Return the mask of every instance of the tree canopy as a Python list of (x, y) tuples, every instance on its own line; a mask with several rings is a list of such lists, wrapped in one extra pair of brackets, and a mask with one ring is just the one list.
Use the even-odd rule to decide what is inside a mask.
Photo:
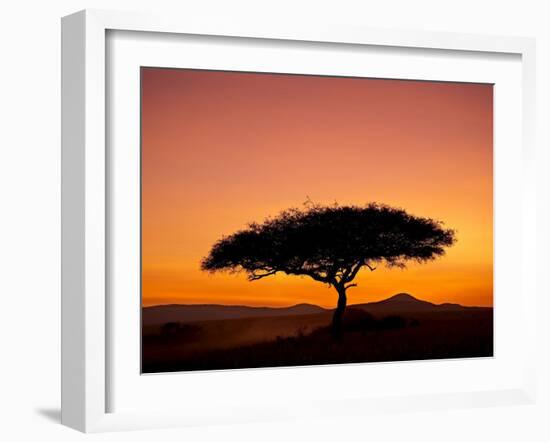
[(250, 223), (248, 227), (222, 238), (214, 244), (209, 254), (201, 261), (201, 268), (206, 271), (246, 272), (250, 281), (258, 280), (280, 272), (289, 275), (307, 276), (318, 281), (344, 290), (356, 284), (350, 284), (363, 267), (372, 270), (381, 263), (391, 267), (404, 267), (408, 261), (425, 262), (443, 255), (446, 247), (453, 245), (456, 240), (453, 229), (445, 229), (442, 222), (428, 218), (411, 215), (402, 209), (371, 202), (365, 206), (342, 206), (338, 205), (326, 206), (311, 204), (301, 209), (294, 208), (286, 210), (260, 223)]

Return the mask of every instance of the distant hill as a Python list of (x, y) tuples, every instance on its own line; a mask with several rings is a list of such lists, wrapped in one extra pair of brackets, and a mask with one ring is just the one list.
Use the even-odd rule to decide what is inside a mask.
[(211, 320), (234, 319), (261, 317), (294, 316), (323, 313), (329, 311), (319, 306), (310, 304), (303, 303), (288, 307), (277, 308), (267, 307), (259, 307), (228, 305), (206, 304), (180, 304), (146, 307), (142, 309), (143, 314), (142, 319), (144, 325), (160, 325), (169, 322), (195, 322)]
[(356, 304), (350, 307), (363, 309), (375, 313), (390, 313), (394, 314), (416, 312), (445, 311), (451, 311), (464, 310), (479, 309), (483, 307), (468, 307), (457, 304), (448, 303), (436, 304), (426, 301), (418, 299), (407, 293), (400, 293), (381, 301), (360, 304)]
[[(258, 307), (231, 305), (203, 304), (179, 304), (143, 307), (143, 325), (150, 326), (157, 326), (169, 322), (196, 322), (214, 320), (294, 316), (330, 313), (333, 309), (326, 309), (316, 305), (303, 303), (288, 307), (277, 308), (269, 307)], [(394, 314), (430, 312), (452, 312), (466, 310), (480, 310), (486, 308), (480, 307), (469, 307), (450, 303), (436, 304), (418, 299), (407, 293), (400, 293), (381, 301), (350, 305), (349, 308), (359, 308), (377, 314)]]

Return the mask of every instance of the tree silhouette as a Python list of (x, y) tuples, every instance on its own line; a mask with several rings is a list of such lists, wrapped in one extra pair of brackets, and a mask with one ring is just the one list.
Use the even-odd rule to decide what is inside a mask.
[(338, 294), (337, 306), (333, 314), (332, 327), (333, 334), (340, 336), (342, 319), (346, 306), (348, 289), (357, 285), (353, 282), (360, 270), (365, 268), (373, 272), (380, 263), (392, 267), (405, 267), (407, 261), (426, 262), (444, 254), (445, 248), (455, 243), (455, 231), (443, 228), (442, 222), (428, 218), (413, 216), (402, 209), (374, 203), (363, 206), (322, 206), (308, 201), (303, 209), (294, 208), (281, 212), (278, 216), (266, 219), (263, 223), (251, 223), (247, 228), (225, 237), (214, 244), (208, 256), (201, 261), (201, 269), (211, 272), (222, 271), (247, 273), (250, 282), (280, 273), (288, 275), (306, 276), (335, 288)]

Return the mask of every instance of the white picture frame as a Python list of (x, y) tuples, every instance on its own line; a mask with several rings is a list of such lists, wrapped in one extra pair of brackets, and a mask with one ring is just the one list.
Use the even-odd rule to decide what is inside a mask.
[[(62, 18), (62, 349), (62, 424), (87, 432), (276, 419), (290, 417), (334, 415), (336, 407), (339, 414), (362, 414), (377, 410), (389, 411), (531, 403), (536, 394), (534, 338), (525, 344), (522, 383), (512, 388), (467, 391), (459, 393), (437, 393), (353, 398), (328, 396), (304, 406), (255, 406), (250, 402), (235, 403), (232, 412), (225, 415), (200, 409), (195, 413), (162, 410), (109, 412), (108, 396), (111, 388), (109, 369), (113, 355), (107, 338), (111, 312), (107, 301), (108, 273), (108, 242), (112, 240), (106, 224), (112, 201), (109, 195), (107, 167), (107, 135), (106, 130), (108, 85), (106, 81), (107, 51), (106, 36), (109, 31), (136, 31), (186, 35), (232, 37), (293, 42), (330, 43), (349, 45), (466, 51), (478, 54), (514, 54), (521, 58), (521, 161), (521, 236), (521, 259), (522, 322), (527, 336), (534, 337), (537, 296), (534, 273), (536, 237), (534, 158), (535, 44), (534, 39), (409, 31), (396, 31), (350, 28), (345, 26), (308, 24), (298, 27), (280, 24), (235, 22), (217, 23), (190, 17), (161, 17), (148, 14), (87, 10)], [(506, 253), (497, 247), (495, 253)]]

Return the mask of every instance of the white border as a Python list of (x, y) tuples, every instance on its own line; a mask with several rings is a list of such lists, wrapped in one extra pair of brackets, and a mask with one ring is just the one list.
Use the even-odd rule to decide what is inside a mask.
[[(452, 393), (515, 388), (521, 386), (524, 331), (518, 324), (517, 304), (520, 300), (520, 273), (514, 271), (515, 261), (497, 258), (495, 265), (495, 358), (482, 360), (428, 361), (409, 363), (345, 365), (287, 369), (176, 373), (159, 376), (140, 376), (140, 300), (139, 245), (140, 241), (139, 208), (140, 182), (140, 66), (150, 66), (327, 75), (442, 81), (462, 81), (494, 84), (495, 112), (494, 142), (495, 164), (495, 219), (495, 243), (497, 251), (506, 246), (506, 255), (519, 256), (521, 252), (520, 236), (514, 234), (520, 229), (521, 213), (516, 209), (522, 193), (516, 183), (521, 181), (521, 124), (521, 58), (507, 54), (479, 54), (470, 52), (355, 46), (351, 48), (327, 44), (196, 36), (152, 34), (117, 31), (109, 34), (107, 43), (109, 96), (107, 102), (110, 115), (108, 131), (109, 175), (111, 201), (108, 226), (112, 236), (107, 255), (110, 259), (108, 305), (112, 321), (108, 342), (112, 344), (108, 375), (111, 386), (107, 399), (109, 412), (145, 411), (154, 408), (168, 411), (178, 409), (187, 416), (208, 409), (211, 417), (222, 416), (237, 402), (257, 409), (261, 406), (290, 403), (350, 397), (367, 399), (388, 396)], [(222, 398), (230, 398), (227, 403), (217, 404)], [(193, 401), (181, 401), (187, 394)]]
[(370, 402), (361, 397), (341, 398), (340, 402), (321, 399), (292, 406), (277, 404), (251, 409), (245, 406), (226, 416), (209, 416), (200, 406), (195, 413), (106, 413), (106, 386), (105, 367), (106, 360), (105, 331), (105, 203), (105, 33), (106, 29), (133, 30), (209, 35), (226, 35), (308, 41), (349, 43), (416, 48), (433, 48), (512, 53), (522, 55), (523, 92), (523, 117), (522, 236), (522, 297), (528, 336), (533, 336), (535, 309), (534, 263), (535, 231), (534, 177), (529, 172), (533, 169), (534, 42), (528, 39), (354, 29), (335, 26), (329, 28), (279, 26), (274, 30), (264, 23), (213, 23), (189, 18), (176, 20), (132, 14), (97, 11), (85, 11), (63, 19), (63, 245), (62, 270), (63, 308), (62, 423), (84, 431), (179, 425), (227, 421), (231, 422), (278, 418), (289, 416), (333, 415), (336, 408), (347, 414), (372, 410), (390, 410), (516, 403), (531, 401), (534, 393), (534, 349), (526, 345), (527, 356), (521, 360), (527, 367), (519, 386), (489, 392), (477, 390), (468, 393), (440, 394), (392, 398), (387, 396)]

